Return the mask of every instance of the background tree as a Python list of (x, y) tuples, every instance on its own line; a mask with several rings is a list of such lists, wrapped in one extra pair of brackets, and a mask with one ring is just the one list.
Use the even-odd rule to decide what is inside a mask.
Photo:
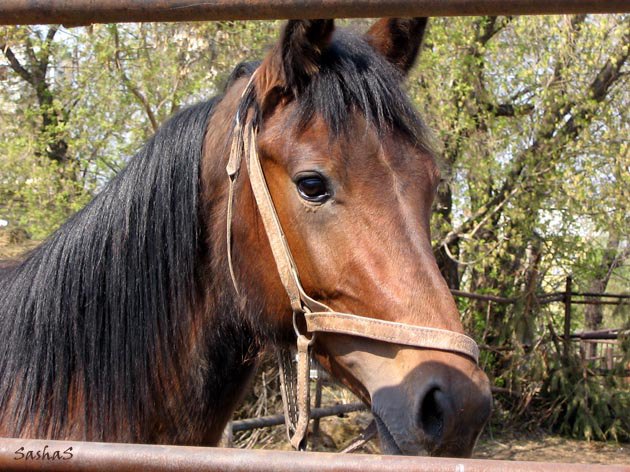
[[(557, 288), (562, 275), (573, 272), (572, 264), (579, 252), (608, 245), (607, 239), (616, 240), (613, 258), (618, 266), (628, 242), (627, 154), (628, 116), (627, 63), (630, 39), (630, 17), (622, 16), (528, 17), (491, 17), (434, 20), (412, 90), (420, 107), (424, 108), (444, 147), (443, 157), (446, 179), (439, 192), (434, 222), (436, 255), (450, 287), (522, 297), (541, 288)], [(530, 343), (535, 330), (531, 304), (524, 303), (519, 310), (494, 308), (488, 333), (490, 340), (516, 336), (521, 343)], [(470, 306), (476, 313), (483, 313), (480, 304)]]
[(25, 229), (36, 238), (41, 239), (87, 202), (98, 189), (117, 172), (162, 122), (181, 107), (212, 96), (219, 92), (226, 77), (239, 61), (258, 57), (278, 27), (274, 23), (213, 22), (209, 23), (192, 23), (97, 25), (86, 28), (5, 27), (0, 29), (0, 106), (0, 128), (0, 218)]

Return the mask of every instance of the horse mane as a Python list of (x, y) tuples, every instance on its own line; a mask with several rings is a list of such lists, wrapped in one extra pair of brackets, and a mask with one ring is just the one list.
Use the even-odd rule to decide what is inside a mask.
[[(113, 409), (122, 405), (130, 425), (138, 424), (146, 403), (160, 387), (151, 366), (160, 363), (170, 366), (169, 372), (177, 371), (179, 353), (172, 351), (189, 332), (191, 307), (196, 301), (195, 267), (199, 249), (200, 224), (197, 213), (200, 162), (204, 137), (216, 98), (183, 110), (163, 125), (130, 162), (87, 206), (73, 216), (22, 262), (0, 273), (0, 336), (3, 340), (0, 350), (0, 409), (13, 405), (2, 421), (14, 421), (14, 432), (22, 431), (27, 420), (36, 421), (38, 434), (53, 437), (63, 428), (70, 398), (81, 395), (85, 401), (86, 424), (98, 438), (108, 433), (106, 426), (122, 415)], [(117, 423), (112, 430), (123, 427)]]

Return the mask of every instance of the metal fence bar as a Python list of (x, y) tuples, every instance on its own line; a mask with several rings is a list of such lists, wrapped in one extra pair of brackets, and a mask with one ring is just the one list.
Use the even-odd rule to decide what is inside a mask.
[(576, 333), (571, 334), (571, 338), (588, 339), (617, 339), (622, 329), (618, 328), (609, 328), (593, 331), (584, 331)]
[(613, 301), (607, 301), (587, 299), (588, 300), (572, 300), (572, 304), (595, 305), (618, 305), (627, 304), (628, 302), (623, 300)]
[(564, 302), (566, 293), (561, 293), (559, 294), (550, 294), (552, 295), (545, 294), (540, 296), (537, 299), (538, 304), (542, 305), (557, 302)]
[[(600, 293), (592, 292), (571, 292), (571, 297), (596, 297), (628, 299), (630, 298), (629, 294)], [(539, 298), (548, 297), (559, 297), (565, 296), (565, 292), (551, 292), (538, 295)]]
[[(320, 472), (336, 471), (359, 472), (374, 472), (378, 471), (415, 472), (433, 471), (442, 472), (604, 472), (630, 472), (630, 466), (571, 464), (470, 459), (367, 455), (234, 449), (81, 442), (75, 441), (50, 441), (0, 438), (0, 471), (22, 471), (45, 470), (70, 472), (79, 471), (83, 472), (110, 471), (126, 472), (151, 470), (156, 472), (169, 471), (185, 472), (218, 471), (226, 472), (241, 471), (299, 472), (316, 470)], [(26, 459), (28, 451), (40, 451), (40, 459)], [(47, 459), (41, 459), (42, 454), (48, 454)], [(56, 452), (59, 459), (52, 459)]]
[(95, 23), (128, 22), (270, 19), (313, 18), (347, 18), (391, 16), (461, 16), (601, 13), (630, 12), (629, 0), (407, 0), (216, 0), (210, 1), (182, 0), (3, 0), (0, 4), (0, 24), (43, 24), (62, 23), (68, 25), (85, 25)]
[[(630, 298), (630, 295), (624, 294), (590, 293), (592, 292), (565, 292), (542, 293), (535, 296), (538, 304), (546, 304), (556, 302), (565, 302), (567, 296), (570, 296), (573, 304), (610, 305), (619, 305), (627, 303), (626, 299)], [(480, 294), (451, 289), (450, 291), (453, 296), (457, 297), (508, 304), (512, 304), (517, 302), (520, 298), (510, 298), (492, 295)], [(618, 299), (617, 301), (599, 300), (595, 299), (600, 297), (607, 298), (614, 298)], [(572, 297), (585, 297), (585, 300), (576, 300)]]
[(451, 289), (451, 294), (454, 296), (459, 297), (479, 300), (486, 301), (492, 301), (497, 303), (501, 303), (510, 304), (514, 303), (518, 300), (515, 298), (509, 298), (491, 295), (486, 295), (474, 293)]
[(566, 279), (565, 288), (565, 294), (564, 303), (565, 307), (564, 320), (564, 325), (563, 338), (564, 342), (563, 349), (564, 359), (568, 360), (569, 356), (570, 346), (571, 325), (572, 305), (572, 277), (568, 276)]
[(607, 293), (585, 292), (572, 292), (571, 296), (592, 297), (607, 297), (611, 298), (630, 299), (630, 294), (619, 294)]
[[(256, 418), (252, 418), (232, 421), (232, 431), (235, 432), (245, 431), (253, 429), (263, 428), (276, 426), (284, 424), (284, 414), (273, 415)], [(362, 402), (355, 403), (335, 405), (327, 407), (313, 408), (310, 415), (310, 419), (317, 419), (368, 409)]]

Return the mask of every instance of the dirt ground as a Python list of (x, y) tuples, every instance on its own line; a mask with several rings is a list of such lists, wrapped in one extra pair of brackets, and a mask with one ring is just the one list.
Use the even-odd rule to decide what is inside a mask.
[[(493, 436), (487, 431), (480, 440), (475, 450), (473, 458), (546, 462), (585, 463), (598, 464), (619, 464), (630, 465), (630, 444), (624, 443), (573, 440), (543, 433), (529, 434), (525, 437), (520, 437), (516, 435), (504, 436)], [(359, 433), (370, 421), (370, 415), (366, 413), (354, 413), (343, 419), (334, 417), (321, 420), (321, 438), (313, 449), (323, 451), (338, 451), (344, 447), (350, 442), (347, 438), (356, 437)], [(366, 445), (360, 452), (365, 453), (381, 453), (376, 438)]]
[(539, 434), (534, 438), (482, 438), (476, 448), (474, 458), (505, 460), (582, 463), (601, 464), (621, 464), (630, 465), (630, 444), (608, 442), (572, 440), (556, 436)]

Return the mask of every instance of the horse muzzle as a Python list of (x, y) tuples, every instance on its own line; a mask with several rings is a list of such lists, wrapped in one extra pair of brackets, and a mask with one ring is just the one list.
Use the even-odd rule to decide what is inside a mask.
[(397, 384), (377, 387), (371, 392), (371, 404), (379, 435), (383, 453), (414, 455), (426, 453), (432, 456), (470, 457), (478, 436), (491, 413), (492, 399), (487, 377), (478, 367), (469, 365), (469, 361), (449, 353), (429, 353), (437, 359), (423, 362), (402, 378)]

